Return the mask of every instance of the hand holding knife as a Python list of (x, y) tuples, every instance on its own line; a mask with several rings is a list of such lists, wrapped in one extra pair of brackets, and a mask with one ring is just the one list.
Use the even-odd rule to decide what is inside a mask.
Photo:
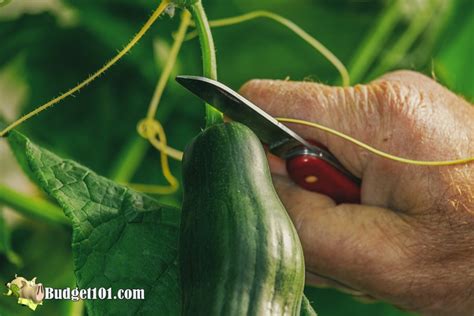
[(302, 188), (330, 196), (337, 203), (360, 203), (360, 181), (347, 171), (335, 157), (323, 146), (312, 140), (306, 140), (251, 102), (220, 82), (199, 76), (178, 76), (175, 80), (201, 99), (215, 107), (233, 120), (246, 125), (258, 136), (263, 143), (268, 145), (271, 153), (285, 160), (288, 173), (291, 179)]

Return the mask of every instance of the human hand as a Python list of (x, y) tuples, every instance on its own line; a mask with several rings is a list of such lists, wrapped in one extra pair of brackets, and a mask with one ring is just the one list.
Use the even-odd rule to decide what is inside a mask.
[[(429, 315), (474, 315), (474, 164), (434, 167), (408, 165), (378, 157), (346, 141), (315, 129), (289, 124), (291, 128), (307, 139), (316, 140), (326, 146), (351, 173), (362, 179), (361, 205), (347, 204), (337, 205), (328, 197), (301, 189), (288, 179), (284, 163), (273, 156), (269, 156), (275, 186), (297, 229), (304, 249), (307, 273), (307, 283), (315, 285), (328, 285), (389, 302), (401, 308)], [(316, 122), (349, 135), (376, 148), (395, 155), (420, 160), (446, 160), (474, 156), (474, 107), (429, 78), (414, 72), (398, 71), (387, 75), (369, 84), (346, 88), (332, 87), (306, 82), (254, 80), (242, 86), (241, 93), (273, 116), (297, 118)]]

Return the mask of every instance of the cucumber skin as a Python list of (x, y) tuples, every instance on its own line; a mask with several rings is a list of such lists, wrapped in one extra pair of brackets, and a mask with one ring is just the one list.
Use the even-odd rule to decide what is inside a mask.
[(213, 126), (198, 135), (186, 149), (183, 162), (184, 199), (183, 203), (180, 242), (180, 257), (183, 315), (299, 315), (304, 285), (304, 259), (301, 245), (295, 229), (273, 186), (265, 154), (259, 140), (251, 130), (242, 124), (233, 122)]

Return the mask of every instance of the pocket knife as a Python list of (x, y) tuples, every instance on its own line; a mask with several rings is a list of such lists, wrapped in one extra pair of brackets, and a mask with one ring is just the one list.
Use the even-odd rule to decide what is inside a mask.
[(329, 196), (337, 203), (360, 203), (360, 180), (351, 174), (329, 151), (326, 147), (313, 140), (306, 140), (289, 128), (278, 121), (269, 114), (227, 86), (217, 81), (199, 76), (183, 76), (176, 77), (177, 82), (197, 96), (223, 113), (228, 117), (249, 127), (268, 148), (271, 153), (285, 160), (289, 177), (302, 188)]

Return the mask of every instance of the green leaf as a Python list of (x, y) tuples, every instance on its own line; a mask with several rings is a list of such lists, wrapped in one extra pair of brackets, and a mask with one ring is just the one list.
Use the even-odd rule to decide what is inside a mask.
[(386, 316), (415, 316), (415, 314), (400, 310), (388, 304), (380, 302), (370, 303), (365, 303), (358, 301), (356, 297), (352, 297), (351, 295), (345, 294), (333, 289), (323, 288), (318, 288), (307, 286), (305, 289), (305, 295), (312, 304), (315, 310), (317, 310), (319, 315), (344, 316), (348, 315), (353, 316), (381, 315)]
[(72, 244), (76, 278), (79, 288), (112, 288), (115, 295), (117, 289), (145, 289), (145, 300), (86, 300), (89, 315), (124, 315), (147, 314), (158, 312), (167, 315), (174, 315), (179, 313), (178, 271), (176, 262), (179, 214), (178, 210), (162, 206), (149, 197), (117, 184), (70, 160), (65, 160), (34, 144), (19, 132), (11, 132), (8, 139), (13, 150), (26, 170), (46, 192), (56, 199), (72, 222), (73, 228), (73, 240)]
[(307, 295), (303, 295), (303, 299), (302, 300), (300, 316), (317, 316), (317, 314), (313, 308), (310, 302), (306, 296)]
[(15, 295), (16, 297), (20, 297), (20, 288), (15, 284), (11, 284), (10, 288), (9, 288), (11, 292), (11, 294)]
[(76, 287), (76, 281), (74, 274), (71, 246), (71, 229), (61, 226), (53, 226), (31, 221), (19, 221), (15, 223), (15, 228), (12, 232), (12, 244), (16, 252), (21, 256), (23, 264), (20, 268), (12, 265), (0, 263), (0, 311), (0, 316), (39, 316), (52, 315), (83, 316), (83, 315), (69, 313), (73, 306), (77, 307), (78, 303), (65, 300), (48, 301), (33, 313), (27, 308), (22, 307), (16, 302), (19, 300), (12, 297), (2, 297), (1, 293), (5, 293), (7, 288), (5, 284), (12, 281), (15, 277), (15, 274), (31, 279), (38, 276), (37, 283), (42, 283), (45, 287), (49, 287), (62, 289), (68, 287)]

